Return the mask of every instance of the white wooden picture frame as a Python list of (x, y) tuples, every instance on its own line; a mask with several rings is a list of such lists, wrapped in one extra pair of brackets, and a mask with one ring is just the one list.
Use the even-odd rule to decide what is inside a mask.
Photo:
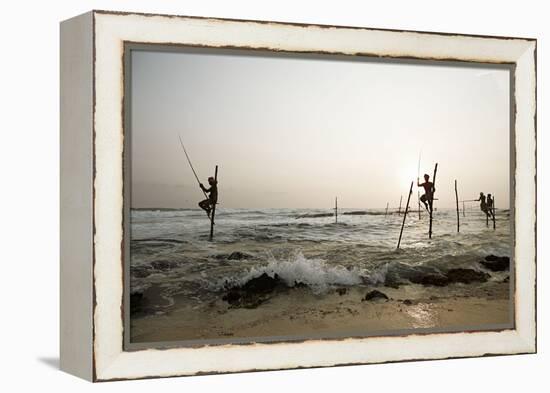
[[(536, 351), (536, 39), (494, 37), (361, 28), (127, 13), (93, 11), (63, 22), (61, 30), (61, 369), (91, 381), (99, 381), (328, 366), (528, 353)], [(398, 335), (382, 337), (319, 339), (291, 342), (208, 345), (187, 347), (124, 349), (124, 187), (123, 176), (124, 154), (124, 51), (126, 43), (244, 49), (401, 59), (421, 59), (510, 65), (513, 70), (513, 149), (515, 153), (512, 177), (514, 216), (514, 267), (511, 273), (514, 286), (514, 326), (508, 330)]]

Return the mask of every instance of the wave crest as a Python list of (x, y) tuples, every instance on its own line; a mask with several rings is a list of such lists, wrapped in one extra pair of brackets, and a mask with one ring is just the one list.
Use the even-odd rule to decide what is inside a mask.
[(287, 286), (292, 287), (299, 285), (306, 285), (312, 289), (315, 293), (321, 293), (326, 291), (333, 286), (348, 286), (357, 285), (363, 283), (363, 279), (360, 270), (355, 268), (349, 269), (343, 266), (329, 266), (322, 259), (316, 258), (308, 259), (300, 252), (298, 252), (287, 259), (278, 260), (271, 256), (267, 265), (252, 268), (243, 275), (224, 280), (220, 287), (226, 287), (241, 286), (252, 279), (259, 277), (264, 273), (271, 277), (278, 276)]

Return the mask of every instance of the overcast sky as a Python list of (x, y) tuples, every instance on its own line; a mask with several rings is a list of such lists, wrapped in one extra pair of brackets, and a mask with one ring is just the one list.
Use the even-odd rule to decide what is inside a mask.
[(420, 176), (433, 172), (434, 163), (439, 162), (436, 184), (439, 207), (454, 207), (454, 179), (458, 180), (460, 199), (473, 199), (481, 192), (496, 194), (497, 207), (509, 207), (509, 71), (502, 69), (475, 68), (345, 60), (323, 57), (314, 60), (287, 56), (261, 56), (256, 52), (234, 55), (196, 50), (190, 53), (134, 51), (132, 56), (131, 123), (132, 207), (194, 207), (203, 197), (178, 141), (180, 133), (199, 176), (204, 183), (219, 164), (219, 202), (223, 208), (287, 207), (292, 208), (330, 208), (336, 195), (341, 207), (372, 208), (398, 205), (400, 196), (406, 197), (411, 181), (416, 180), (421, 152)]

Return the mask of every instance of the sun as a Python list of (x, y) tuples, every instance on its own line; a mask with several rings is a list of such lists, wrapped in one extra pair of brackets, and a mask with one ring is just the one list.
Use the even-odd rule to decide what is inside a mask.
[[(400, 171), (399, 182), (400, 180), (400, 186), (403, 187), (410, 186), (411, 180), (415, 185), (418, 176), (417, 169), (417, 167), (409, 166), (407, 167), (403, 167)], [(419, 175), (422, 176), (422, 174)]]

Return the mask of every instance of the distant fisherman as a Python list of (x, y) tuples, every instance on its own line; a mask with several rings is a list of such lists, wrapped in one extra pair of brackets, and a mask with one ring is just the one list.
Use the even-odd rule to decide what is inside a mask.
[(424, 176), (424, 183), (420, 184), (417, 178), (417, 187), (423, 187), (425, 192), (420, 198), (420, 200), (424, 205), (426, 209), (429, 213), (432, 208), (433, 204), (433, 200), (435, 189), (433, 182), (428, 181), (430, 177), (427, 173)]
[(210, 212), (217, 202), (218, 194), (217, 185), (217, 181), (212, 177), (208, 177), (208, 182), (211, 188), (205, 188), (201, 182), (199, 185), (203, 192), (209, 194), (208, 199), (203, 200), (197, 205), (205, 211), (210, 219)]
[[(480, 201), (480, 209), (488, 216), (490, 215), (486, 196), (482, 193), (484, 192), (480, 192), (480, 194), (479, 198), (474, 201)], [(490, 199), (491, 207), (492, 205), (492, 199)], [(490, 193), (489, 196), (490, 198)]]

